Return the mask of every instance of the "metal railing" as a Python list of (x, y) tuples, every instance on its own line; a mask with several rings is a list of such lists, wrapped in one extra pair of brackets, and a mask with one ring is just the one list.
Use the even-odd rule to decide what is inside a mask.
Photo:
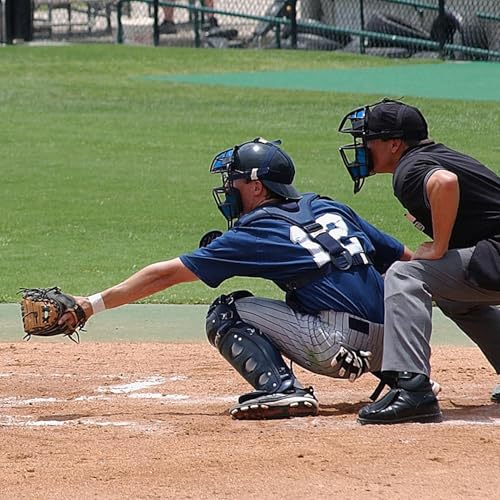
[[(246, 47), (327, 50), (383, 55), (390, 57), (438, 57), (446, 59), (475, 59), (500, 61), (500, 0), (331, 0), (332, 10), (328, 17), (322, 13), (313, 15), (307, 5), (320, 0), (215, 0), (215, 8), (208, 8), (203, 0), (166, 1), (154, 0), (0, 0), (0, 42), (12, 42), (4, 36), (15, 13), (15, 6), (29, 1), (32, 7), (31, 20), (34, 39), (70, 40), (76, 37), (80, 40), (126, 43), (146, 43), (156, 46), (231, 47)], [(165, 8), (174, 8), (177, 26), (176, 34), (168, 34), (161, 29), (165, 16)], [(216, 16), (220, 23), (207, 29), (205, 21), (211, 16)], [(10, 14), (5, 14), (6, 6), (10, 4)]]
[[(328, 24), (313, 20), (306, 22), (297, 17), (296, 1), (283, 2), (285, 7), (279, 15), (271, 16), (250, 14), (214, 8), (156, 0), (119, 0), (117, 5), (118, 19), (117, 43), (125, 43), (121, 18), (124, 6), (133, 3), (141, 3), (151, 6), (153, 14), (151, 27), (154, 46), (160, 45), (159, 21), (159, 7), (172, 7), (189, 11), (192, 24), (194, 47), (203, 47), (203, 36), (202, 25), (203, 17), (209, 15), (223, 16), (227, 20), (232, 18), (255, 21), (257, 24), (252, 35), (237, 46), (242, 47), (250, 47), (256, 39), (261, 38), (270, 33), (274, 36), (274, 46), (282, 49), (283, 30), (287, 28), (289, 41), (287, 48), (297, 48), (299, 33), (321, 33), (323, 38), (355, 37), (360, 39), (359, 52), (366, 53), (368, 47), (376, 45), (405, 48), (411, 52), (422, 51), (434, 52), (442, 58), (456, 58), (457, 54), (492, 60), (500, 59), (500, 50), (492, 50), (480, 47), (461, 44), (449, 39), (446, 29), (441, 29), (434, 38), (421, 36), (406, 36), (367, 29), (364, 17), (366, 0), (359, 0), (358, 21), (360, 28), (346, 27)], [(383, 0), (383, 3), (397, 5), (436, 12), (435, 24), (450, 22), (445, 0), (439, 0), (437, 4), (407, 0)], [(477, 12), (474, 16), (492, 21), (500, 20), (497, 16), (483, 12)]]

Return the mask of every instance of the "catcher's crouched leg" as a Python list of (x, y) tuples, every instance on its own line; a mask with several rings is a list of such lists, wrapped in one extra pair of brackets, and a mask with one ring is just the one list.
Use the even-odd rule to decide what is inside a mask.
[(319, 406), (312, 389), (302, 388), (276, 348), (259, 330), (241, 320), (234, 305), (235, 300), (252, 295), (248, 292), (241, 291), (217, 298), (209, 309), (206, 322), (206, 330), (209, 341), (256, 391), (240, 396), (238, 404), (229, 411), (234, 419), (267, 419), (317, 415)]

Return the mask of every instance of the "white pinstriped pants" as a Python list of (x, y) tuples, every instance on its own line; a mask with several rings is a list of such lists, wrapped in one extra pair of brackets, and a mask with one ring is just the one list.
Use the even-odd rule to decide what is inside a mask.
[[(248, 297), (236, 301), (235, 305), (242, 320), (259, 329), (277, 348), (281, 353), (295, 363), (312, 372), (322, 375), (337, 378), (341, 378), (331, 366), (331, 360), (339, 349), (341, 342), (353, 348), (372, 352), (371, 371), (378, 371), (381, 367), (383, 342), (383, 325), (366, 321), (344, 312), (324, 311), (317, 316), (296, 312), (283, 301), (256, 297)], [(352, 328), (352, 318), (359, 320), (366, 326), (365, 333)]]

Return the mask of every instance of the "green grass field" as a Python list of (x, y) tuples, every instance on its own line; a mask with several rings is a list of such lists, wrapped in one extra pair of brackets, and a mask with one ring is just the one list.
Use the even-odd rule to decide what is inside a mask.
[[(347, 111), (361, 104), (372, 102), (384, 96), (334, 93), (198, 86), (145, 80), (143, 76), (181, 73), (322, 68), (347, 68), (407, 63), (400, 61), (322, 52), (178, 49), (160, 49), (123, 46), (78, 45), (53, 47), (0, 47), (1, 158), (0, 163), (0, 302), (18, 301), (17, 290), (22, 287), (58, 285), (72, 294), (87, 294), (106, 288), (151, 262), (171, 258), (196, 247), (201, 234), (210, 229), (225, 229), (225, 222), (215, 206), (210, 190), (221, 181), (207, 172), (214, 153), (259, 135), (272, 139), (280, 138), (297, 165), (296, 186), (303, 191), (317, 191), (348, 203), (369, 220), (414, 248), (423, 238), (403, 218), (404, 211), (392, 196), (390, 175), (370, 178), (360, 194), (352, 196), (352, 184), (336, 150), (347, 138), (337, 133), (338, 122)], [(433, 138), (475, 156), (498, 171), (500, 167), (499, 122), (499, 103), (411, 99), (428, 117)], [(149, 298), (149, 302), (188, 303), (208, 303), (218, 294), (200, 283), (178, 286)], [(276, 287), (258, 280), (236, 279), (223, 284), (221, 291), (249, 287), (254, 293), (279, 296)]]

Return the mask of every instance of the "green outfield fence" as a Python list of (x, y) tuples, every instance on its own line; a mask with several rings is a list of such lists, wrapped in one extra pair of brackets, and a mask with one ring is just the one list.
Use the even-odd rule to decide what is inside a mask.
[[(75, 40), (165, 46), (178, 46), (228, 48), (267, 48), (325, 50), (381, 55), (389, 57), (438, 57), (447, 59), (500, 61), (500, 0), (494, 0), (258, 0), (214, 0), (210, 2), (195, 0), (162, 1), (156, 0), (0, 0), (0, 40), (4, 43), (15, 43), (21, 40), (47, 41), (56, 40)], [(164, 21), (168, 8), (174, 8), (174, 29), (165, 30)], [(217, 22), (209, 21), (214, 16)]]

